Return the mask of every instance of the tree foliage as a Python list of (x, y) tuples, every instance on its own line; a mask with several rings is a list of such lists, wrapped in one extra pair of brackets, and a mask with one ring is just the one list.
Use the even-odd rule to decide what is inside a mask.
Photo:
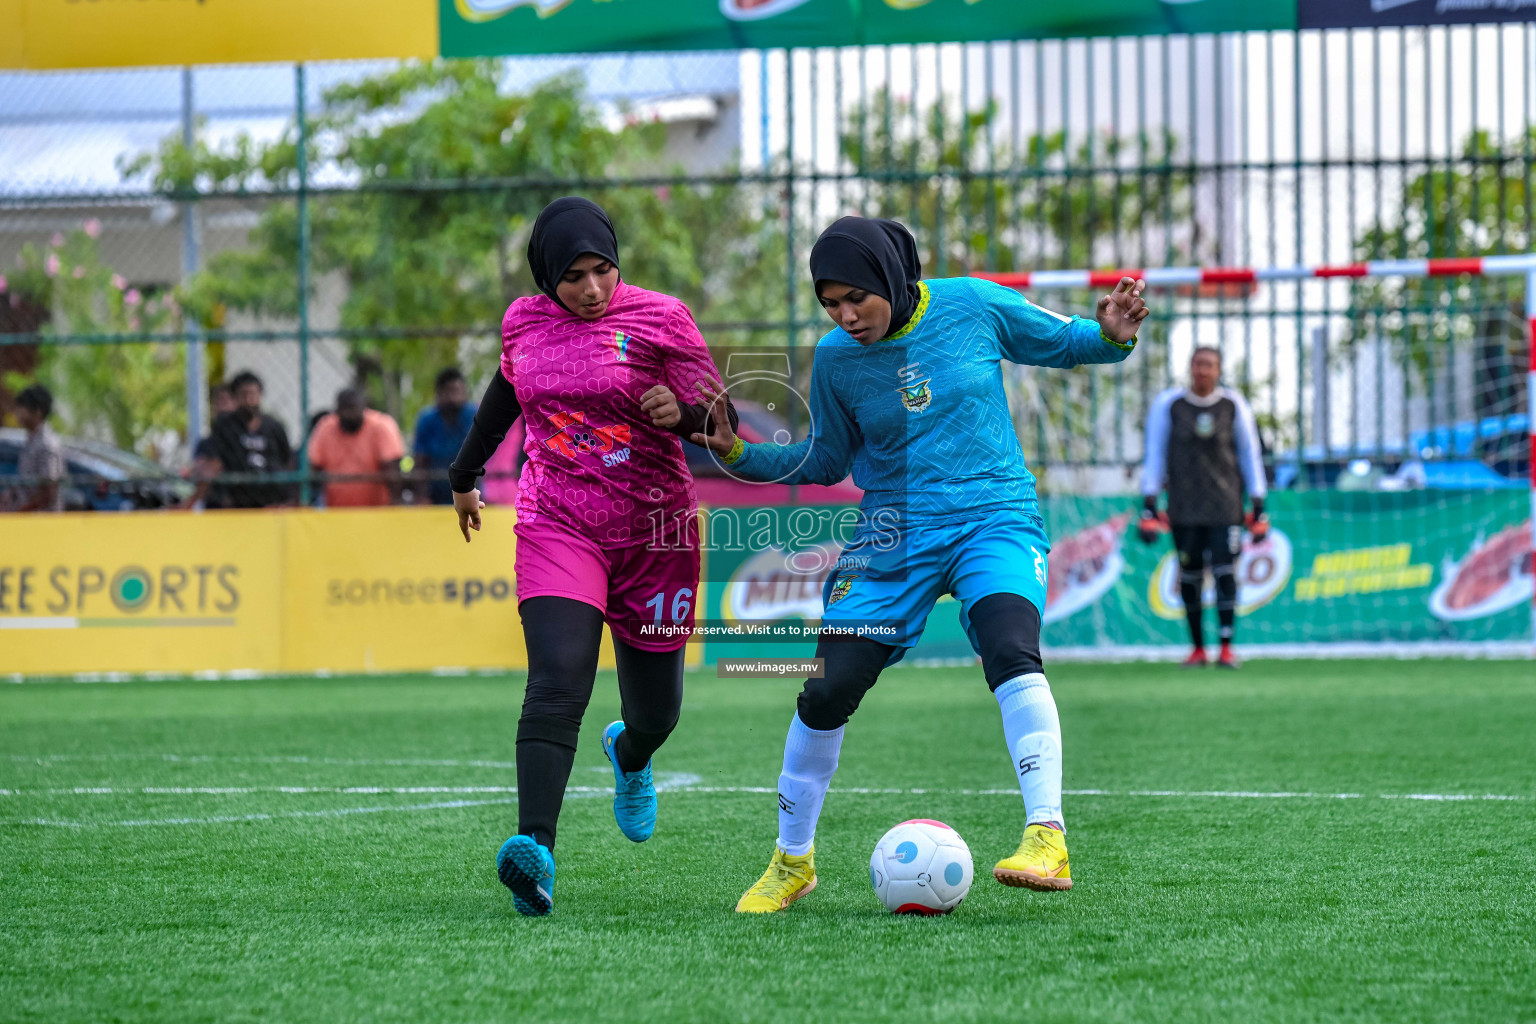
[[(1119, 136), (1103, 131), (1075, 137), (1061, 131), (1020, 138), (1017, 151), (994, 138), (1001, 130), (996, 102), (957, 113), (946, 99), (921, 108), (881, 90), (853, 111), (840, 141), (842, 156), (869, 180), (862, 203), (863, 213), (906, 221), (918, 234), (928, 272), (944, 276), (990, 267), (999, 270), (1112, 265), (1152, 253), (1160, 263), (1166, 252), (1192, 256), (1196, 238), (1188, 175), (1147, 169), (1166, 163), (1176, 144), (1174, 136)], [(1139, 167), (1116, 170), (1130, 154), (1136, 154)], [(1163, 227), (1166, 222), (1184, 226), (1183, 235)]]
[[(617, 225), (625, 279), (684, 298), (715, 345), (784, 343), (787, 320), (818, 323), (821, 315), (804, 272), (804, 258), (823, 223), (811, 223), (808, 189), (824, 197), (828, 186), (801, 180), (793, 194), (780, 182), (689, 183), (679, 170), (671, 186), (625, 185), (665, 160), (663, 126), (614, 115), (588, 99), (579, 76), (559, 76), (522, 91), (508, 91), (500, 61), (413, 63), (328, 90), (308, 126), (305, 156), (321, 180), (337, 184), (311, 197), (311, 280), (330, 274), (342, 284), (338, 326), (349, 329), (351, 358), (379, 404), (399, 417), (425, 404), (435, 369), (464, 357), (489, 359), (497, 342), (492, 327), (510, 300), (535, 290), (522, 254), (533, 218), (548, 200), (577, 189), (605, 206)], [(995, 104), (957, 113), (953, 97), (921, 107), (880, 92), (841, 114), (839, 146), (860, 179), (836, 186), (845, 209), (900, 219), (914, 227), (928, 274), (958, 274), (988, 266), (1106, 265), (1130, 257), (1193, 256), (1199, 244), (1187, 176), (1129, 166), (1133, 153), (1144, 165), (1165, 161), (1176, 145), (1173, 137), (1039, 135), (1021, 141), (1018, 153), (989, 141), (999, 115)], [(266, 200), (244, 247), (217, 253), (181, 293), (182, 304), (208, 326), (218, 326), (223, 308), (290, 321), (298, 312), (299, 230), (296, 201), (287, 197)], [(242, 137), (214, 149), (201, 139), (189, 148), (175, 137), (122, 169), (172, 194), (296, 187), (299, 137), (294, 125), (270, 144)], [(1081, 402), (1053, 403), (1047, 414), (1086, 423), (1087, 384)], [(1055, 297), (1077, 308), (1088, 295)], [(1124, 171), (1085, 170), (1124, 163)], [(793, 225), (794, 261), (787, 264)]]
[[(46, 343), (41, 346), (36, 376), (59, 398), (59, 414), (64, 432), (111, 440), (116, 446), (158, 457), (167, 453), (155, 450), (161, 434), (185, 429), (184, 360), (181, 347), (171, 343)], [(97, 241), (101, 228), (98, 221), (91, 220), (67, 234), (57, 234), (45, 245), (30, 243), (23, 247), (16, 271), (7, 277), (7, 291), (49, 312), (43, 335), (147, 334), (176, 327), (181, 313), (173, 294), (144, 295), (102, 262)], [(29, 381), (10, 378), (6, 387), (15, 392)]]
[[(600, 186), (580, 190), (603, 205), (616, 224), (625, 279), (685, 298), (700, 318), (725, 309), (729, 320), (750, 319), (771, 307), (770, 292), (753, 285), (753, 254), (738, 241), (759, 234), (761, 214), (738, 188), (607, 186), (659, 154), (665, 127), (629, 119), (616, 127), (586, 98), (579, 76), (555, 77), (521, 93), (504, 90), (501, 62), (488, 60), (411, 64), (329, 90), (307, 133), (308, 164), (352, 186), (312, 198), (312, 275), (337, 274), (345, 285), (338, 326), (358, 332), (349, 345), (360, 377), (374, 385), (376, 399), (397, 416), (426, 404), (434, 371), (459, 359), (463, 345), (487, 357), (497, 343), (484, 326), (496, 324), (511, 299), (536, 291), (523, 254), (534, 217), (547, 202), (573, 189), (539, 181), (597, 180)], [(296, 202), (284, 198), (267, 204), (245, 248), (217, 253), (186, 291), (185, 303), (211, 322), (220, 307), (287, 319), (298, 313), (299, 228)], [(169, 190), (295, 187), (298, 180), (298, 135), (292, 125), (280, 140), (261, 146), (244, 137), (218, 151), (168, 138), (159, 152), (124, 168)]]
[[(1474, 346), (1474, 418), (1513, 410), (1521, 384), (1519, 369), (1528, 346), (1521, 307), (1525, 282), (1472, 276), (1452, 278), (1374, 280), (1354, 288), (1347, 346), (1357, 346), (1380, 337), (1391, 345), (1394, 359), (1413, 369), (1419, 385), (1429, 391), (1444, 385), (1445, 363), (1452, 352)], [(1515, 147), (1502, 145), (1483, 129), (1467, 135), (1455, 164), (1426, 168), (1403, 179), (1385, 214), (1360, 234), (1354, 245), (1356, 259), (1473, 257), (1533, 251), (1529, 161), (1507, 155)]]

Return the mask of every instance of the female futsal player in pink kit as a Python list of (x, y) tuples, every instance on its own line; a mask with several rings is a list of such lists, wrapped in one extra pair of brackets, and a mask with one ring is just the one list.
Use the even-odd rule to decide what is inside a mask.
[(449, 476), (464, 539), (482, 526), (476, 479), (518, 415), (525, 417), (527, 455), (517, 500), (515, 568), (519, 606), (528, 653), (528, 681), (516, 742), (519, 826), (498, 852), (497, 871), (521, 914), (540, 917), (553, 911), (555, 826), (572, 766), (581, 720), (592, 693), (603, 623), (607, 621), (614, 640), (623, 718), (607, 727), (602, 741), (615, 773), (614, 816), (626, 837), (641, 843), (654, 831), (657, 801), (649, 760), (677, 724), (682, 695), (683, 649), (697, 600), (700, 563), (695, 494), (681, 439), (714, 426), (706, 406), (679, 402), (720, 377), (687, 307), (678, 299), (622, 282), (613, 227), (603, 210), (589, 200), (569, 196), (547, 205), (535, 222), (528, 248), (528, 262), (542, 294), (513, 301), (502, 323), (502, 359)]

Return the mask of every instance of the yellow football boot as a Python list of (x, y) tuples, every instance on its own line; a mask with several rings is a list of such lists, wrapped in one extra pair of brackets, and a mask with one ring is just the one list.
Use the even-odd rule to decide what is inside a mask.
[(1067, 851), (1063, 833), (1043, 824), (1031, 824), (1026, 828), (1020, 845), (1014, 854), (998, 862), (993, 871), (994, 879), (1007, 886), (1028, 888), (1041, 891), (1058, 891), (1072, 889), (1072, 883)]
[(814, 861), (814, 847), (802, 856), (793, 856), (776, 847), (772, 860), (761, 878), (745, 893), (736, 906), (738, 913), (773, 913), (783, 909), (796, 900), (810, 893), (817, 885)]

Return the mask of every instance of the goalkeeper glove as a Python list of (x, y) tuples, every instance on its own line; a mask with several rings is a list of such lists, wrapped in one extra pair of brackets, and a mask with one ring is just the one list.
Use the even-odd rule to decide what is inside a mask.
[(1247, 518), (1246, 525), (1252, 539), (1256, 543), (1262, 543), (1267, 537), (1269, 529), (1269, 520), (1264, 510), (1264, 499), (1255, 497), (1252, 501), (1252, 511)]

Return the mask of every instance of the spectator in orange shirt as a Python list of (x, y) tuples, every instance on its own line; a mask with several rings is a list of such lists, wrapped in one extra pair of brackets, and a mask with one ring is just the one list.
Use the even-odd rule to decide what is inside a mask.
[(404, 452), (402, 436), (395, 420), (385, 413), (368, 409), (363, 390), (348, 387), (337, 394), (337, 412), (322, 417), (310, 437), (308, 450), (311, 466), (330, 477), (369, 477), (374, 479), (328, 480), (323, 491), (327, 507), (371, 506), (398, 503), (401, 489), (399, 464)]

